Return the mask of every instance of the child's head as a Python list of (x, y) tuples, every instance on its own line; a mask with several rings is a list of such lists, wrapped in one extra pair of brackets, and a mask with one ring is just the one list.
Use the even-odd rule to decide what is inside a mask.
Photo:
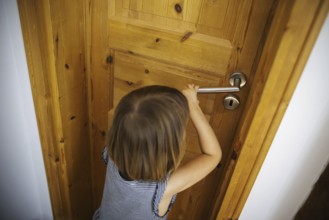
[(110, 157), (118, 167), (119, 171), (130, 179), (157, 180), (166, 178), (167, 173), (175, 169), (179, 164), (184, 153), (183, 144), (185, 134), (185, 130), (189, 115), (188, 103), (184, 95), (178, 90), (173, 88), (162, 86), (148, 86), (133, 91), (121, 99), (116, 109), (112, 125), (109, 134), (108, 152)]

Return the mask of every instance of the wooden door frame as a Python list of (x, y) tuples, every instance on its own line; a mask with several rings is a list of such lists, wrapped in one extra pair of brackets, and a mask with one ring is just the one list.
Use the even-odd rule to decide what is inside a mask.
[[(84, 6), (81, 1), (49, 0), (17, 0), (18, 7), (30, 80), (42, 151), (54, 219), (90, 219), (92, 215), (92, 195), (91, 180), (89, 132), (89, 117), (87, 109), (87, 96), (85, 78), (85, 37), (83, 32), (84, 26)], [(62, 18), (70, 20), (70, 22), (64, 22)]]
[(231, 176), (224, 198), (217, 216), (217, 220), (228, 219), (238, 219), (244, 206), (263, 163), (295, 89), (325, 19), (328, 13), (329, 5), (329, 0), (323, 0), (312, 1), (304, 0), (298, 0), (292, 1), (278, 1), (276, 7), (275, 13), (258, 65), (253, 83), (252, 89), (249, 95), (245, 110), (239, 125), (233, 146), (241, 150), (238, 154), (238, 159), (231, 169)]
[[(219, 219), (238, 219), (264, 160), (281, 121), (319, 32), (328, 12), (329, 0), (316, 0), (312, 1), (304, 0), (278, 0), (271, 25), (264, 48), (257, 66), (252, 88), (237, 133), (233, 147), (238, 150), (238, 160), (230, 165), (231, 178), (218, 215), (216, 209), (213, 215)], [(40, 5), (35, 9), (34, 23), (29, 20), (29, 14), (31, 7), (23, 1), (18, 1), (24, 40), (34, 102), (37, 118), (42, 148), (53, 212), (55, 219), (72, 219), (72, 200), (68, 191), (67, 168), (65, 163), (58, 163), (65, 160), (65, 155), (61, 154), (64, 145), (60, 139), (61, 122), (57, 96), (57, 82), (54, 63), (53, 50), (54, 40), (51, 35), (48, 1), (40, 1)], [(102, 30), (92, 32), (91, 22), (86, 8), (86, 45), (90, 44), (91, 35), (102, 33), (105, 37), (99, 39), (106, 42), (106, 33)], [(86, 61), (87, 71), (87, 84), (90, 79), (90, 49), (87, 45), (87, 57)], [(40, 95), (47, 86), (53, 91), (47, 96)], [(88, 84), (88, 94), (90, 99), (91, 93), (96, 94)], [(106, 11), (106, 7), (98, 6)], [(107, 15), (105, 12), (103, 17), (105, 20)], [(89, 125), (93, 123), (89, 117)], [(89, 105), (89, 112), (93, 111)], [(90, 1), (85, 1), (86, 6)]]
[(55, 60), (53, 52), (53, 43), (51, 25), (50, 11), (49, 1), (31, 1), (17, 0), (23, 36), (30, 81), (37, 121), (43, 157), (46, 173), (53, 215), (55, 219), (65, 219), (66, 216), (72, 217), (71, 206), (71, 199), (69, 194), (68, 185), (67, 169), (65, 161), (65, 156), (63, 152), (63, 142), (60, 140), (63, 135), (63, 129), (58, 97), (59, 97), (58, 84), (56, 73)]

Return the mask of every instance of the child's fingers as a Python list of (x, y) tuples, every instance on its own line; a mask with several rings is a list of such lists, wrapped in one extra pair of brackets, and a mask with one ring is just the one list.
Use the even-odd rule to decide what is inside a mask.
[(199, 86), (197, 85), (191, 84), (194, 85), (190, 88), (194, 90), (193, 91), (197, 92), (199, 88)]
[(188, 86), (187, 87), (191, 89), (195, 90), (199, 89), (199, 86), (194, 84), (188, 84)]

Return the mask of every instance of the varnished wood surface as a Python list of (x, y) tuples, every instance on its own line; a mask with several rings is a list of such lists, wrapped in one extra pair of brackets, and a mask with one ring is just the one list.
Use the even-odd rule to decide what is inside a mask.
[[(111, 61), (108, 65), (109, 73), (114, 80), (108, 84), (113, 88), (113, 106), (117, 104), (121, 97), (132, 90), (146, 85), (157, 84), (172, 86), (181, 89), (188, 83), (192, 82), (204, 86), (228, 86), (229, 75), (234, 71), (243, 71), (247, 76), (248, 80), (253, 78), (253, 65), (258, 62), (257, 55), (262, 35), (272, 3), (272, 1), (218, 1), (214, 2), (202, 1), (182, 1), (178, 3), (171, 1), (114, 1), (108, 1), (109, 8), (108, 23), (108, 42), (107, 47), (110, 51)], [(223, 151), (223, 159), (219, 167), (203, 181), (178, 195), (177, 201), (170, 214), (169, 219), (207, 219), (215, 217), (226, 188), (230, 175), (225, 174), (231, 160), (231, 155), (233, 151), (232, 140), (251, 85), (247, 85), (239, 94), (241, 101), (241, 106), (235, 111), (225, 110), (222, 103), (225, 94), (211, 95), (200, 95), (201, 106), (207, 115), (211, 124), (219, 138)], [(196, 133), (191, 123), (187, 130), (188, 153), (186, 159), (191, 157), (200, 152)], [(103, 106), (94, 107), (92, 111), (96, 114), (103, 114), (97, 109)], [(91, 53), (91, 57), (98, 55)], [(100, 170), (103, 168), (95, 167)]]
[(84, 6), (76, 1), (47, 1), (32, 0), (28, 1), (18, 1), (29, 71), (34, 102), (36, 110), (39, 130), (48, 183), (52, 205), (54, 219), (91, 219), (92, 209), (90, 154), (88, 132), (89, 134), (85, 66), (85, 46)]
[(298, 0), (294, 1), (279, 1), (277, 7), (263, 53), (256, 73), (254, 85), (247, 103), (247, 109), (244, 113), (238, 136), (235, 141), (241, 147), (238, 153), (239, 157), (217, 219), (238, 219), (262, 164), (281, 121), (300, 76), (324, 20), (328, 12), (329, 5), (329, 1), (315, 1)]
[(62, 131), (60, 115), (58, 112), (58, 100), (54, 95), (59, 92), (55, 89), (53, 92), (51, 83), (57, 83), (50, 80), (52, 76), (56, 75), (55, 70), (54, 57), (52, 52), (51, 54), (52, 47), (49, 46), (52, 40), (50, 26), (49, 22), (50, 20), (49, 4), (38, 1), (32, 1), (28, 3), (25, 1), (18, 1), (21, 22), (28, 65), (32, 91), (37, 117), (37, 121), (38, 125), (47, 177), (48, 185), (52, 202), (53, 215), (58, 219), (64, 219), (65, 216), (71, 216), (71, 211), (70, 198), (67, 186), (68, 184), (67, 176), (60, 171), (66, 169), (65, 161), (61, 153), (62, 146), (60, 140), (61, 134), (57, 134)]
[(106, 139), (106, 135), (108, 128), (107, 120), (108, 121), (107, 112), (112, 109), (113, 103), (112, 99), (113, 95), (113, 76), (110, 74), (111, 70), (111, 61), (109, 57), (113, 56), (108, 44), (108, 2), (101, 0), (85, 0), (86, 38), (86, 54), (87, 76), (88, 104), (89, 115), (90, 137), (91, 160), (92, 180), (93, 210), (96, 210), (100, 204), (102, 196), (103, 188), (105, 177), (105, 167), (101, 159), (101, 153)]

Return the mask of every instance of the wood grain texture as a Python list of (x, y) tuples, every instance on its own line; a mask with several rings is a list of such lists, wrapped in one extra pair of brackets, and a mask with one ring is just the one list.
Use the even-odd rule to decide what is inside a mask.
[(38, 127), (41, 141), (43, 156), (46, 168), (46, 172), (52, 205), (53, 214), (56, 219), (64, 219), (71, 216), (71, 205), (68, 187), (68, 179), (66, 169), (66, 161), (63, 153), (63, 144), (61, 141), (63, 136), (62, 131), (61, 115), (59, 109), (58, 93), (55, 62), (54, 54), (52, 52), (53, 48), (53, 44), (51, 28), (51, 21), (49, 7), (49, 2), (45, 1), (18, 1), (21, 22), (30, 78), (32, 91), (37, 117)]
[[(161, 30), (156, 30), (153, 28), (145, 28), (144, 26), (140, 26), (138, 22), (129, 21), (129, 24), (125, 24), (122, 20), (118, 20), (111, 19), (109, 25), (109, 46), (114, 49), (119, 49), (133, 52), (138, 54), (147, 55), (167, 62), (174, 63), (199, 70), (200, 71), (207, 71), (213, 74), (223, 75), (226, 70), (226, 65), (232, 53), (232, 48), (229, 42), (224, 39), (218, 39), (211, 37), (198, 34), (192, 34), (189, 38), (182, 43), (181, 40), (186, 33), (182, 34), (176, 33), (171, 33)], [(173, 56), (173, 52), (175, 52), (175, 56)], [(217, 61), (221, 59), (221, 63)]]
[(235, 142), (243, 148), (239, 154), (239, 158), (222, 205), (218, 215), (216, 219), (238, 219), (269, 148), (288, 104), (318, 33), (328, 11), (328, 1), (312, 1), (297, 0), (295, 1), (282, 1), (278, 2), (277, 11), (275, 15), (254, 81), (254, 85), (247, 103), (248, 111), (246, 111), (243, 117), (241, 128)]
[(87, 100), (85, 58), (85, 42), (84, 5), (78, 1), (62, 1), (54, 0), (50, 2), (51, 21), (54, 43), (54, 51), (56, 71), (58, 82), (60, 112), (62, 116), (63, 132), (63, 140), (67, 165), (68, 185), (70, 194), (72, 214), (72, 219), (89, 219), (92, 213), (91, 206), (92, 202), (91, 191), (91, 179), (90, 152), (88, 135), (89, 131), (88, 122)]
[(107, 122), (107, 113), (112, 107), (112, 99), (113, 95), (112, 86), (113, 82), (111, 72), (112, 65), (111, 60), (115, 58), (108, 46), (108, 1), (100, 0), (87, 0), (85, 3), (86, 12), (85, 16), (86, 22), (86, 43), (87, 57), (86, 61), (87, 67), (88, 108), (89, 116), (91, 159), (93, 202), (93, 211), (99, 207), (101, 201), (105, 176), (105, 167), (101, 159), (101, 152), (106, 140), (106, 135), (108, 127)]
[[(236, 5), (236, 10), (239, 12), (234, 19), (236, 29), (233, 31), (232, 28), (228, 34), (232, 39), (231, 41), (234, 48), (232, 55), (227, 68), (227, 72), (232, 73), (236, 71), (244, 73), (247, 78), (247, 83), (245, 87), (243, 87), (239, 93), (240, 102), (239, 111), (233, 111), (225, 110), (215, 111), (216, 117), (220, 117), (222, 114), (222, 119), (219, 123), (214, 120), (212, 124), (215, 131), (220, 141), (222, 147), (224, 160), (221, 163), (222, 176), (217, 186), (217, 190), (214, 194), (215, 199), (211, 206), (213, 206), (211, 217), (212, 219), (216, 218), (217, 214), (222, 202), (236, 162), (236, 154), (239, 147), (238, 143), (232, 142), (239, 133), (237, 130), (241, 119), (241, 114), (249, 109), (245, 105), (250, 91), (254, 86), (253, 80), (259, 60), (258, 54), (260, 54), (262, 50), (262, 46), (266, 37), (266, 31), (273, 4), (273, 0), (256, 0), (254, 1), (244, 1), (240, 4)], [(219, 95), (214, 105), (220, 108), (222, 100)]]
[[(98, 158), (105, 138), (106, 130), (103, 130), (103, 123), (108, 115), (104, 114), (104, 110), (116, 105), (121, 97), (133, 89), (152, 84), (161, 84), (181, 88), (187, 83), (192, 82), (206, 86), (226, 86), (230, 73), (236, 70), (243, 71), (250, 79), (254, 73), (252, 69), (257, 55), (262, 34), (273, 0), (261, 1), (210, 1), (188, 0), (176, 2), (171, 0), (163, 1), (145, 0), (141, 1), (127, 0), (123, 1), (113, 0), (99, 0), (94, 6), (92, 1), (86, 4), (91, 18), (95, 17), (94, 23), (87, 19), (87, 25), (91, 36), (87, 47), (90, 51), (87, 60), (87, 66), (90, 66), (90, 116), (92, 120), (92, 130), (91, 139), (100, 140), (97, 142), (93, 140), (91, 144), (93, 150), (94, 192), (96, 199), (100, 198), (103, 187), (104, 166)], [(180, 194), (170, 215), (171, 219), (183, 218), (192, 219), (208, 218), (212, 215), (216, 215), (220, 202), (216, 202), (225, 191), (225, 186), (217, 190), (221, 182), (227, 183), (230, 175), (226, 175), (227, 165), (231, 163), (232, 143), (237, 125), (250, 88), (250, 84), (239, 95), (242, 100), (241, 107), (236, 111), (226, 111), (222, 103), (225, 93), (214, 96), (200, 96), (201, 104), (221, 142), (224, 156), (220, 167), (198, 184)], [(187, 157), (199, 152), (197, 136), (191, 123), (188, 127), (189, 134), (187, 140), (190, 145), (190, 151)], [(95, 92), (105, 99), (101, 102), (94, 104)], [(98, 15), (92, 15), (92, 7), (99, 7)], [(93, 81), (102, 79), (103, 84), (99, 83), (95, 86)], [(105, 63), (109, 54), (111, 63)], [(108, 21), (103, 19), (107, 12)], [(96, 116), (100, 120), (95, 123)], [(110, 78), (105, 77), (106, 72)], [(105, 102), (106, 97), (110, 103)], [(105, 46), (106, 36), (108, 41)], [(103, 32), (97, 32), (102, 28)], [(108, 89), (113, 92), (107, 93)]]
[(92, 199), (91, 192), (90, 155), (89, 150), (87, 98), (85, 72), (84, 23), (84, 5), (77, 1), (29, 1), (18, 1), (20, 11), (32, 88), (41, 139), (42, 147), (52, 204), (54, 219), (90, 219), (92, 214), (91, 203)]

